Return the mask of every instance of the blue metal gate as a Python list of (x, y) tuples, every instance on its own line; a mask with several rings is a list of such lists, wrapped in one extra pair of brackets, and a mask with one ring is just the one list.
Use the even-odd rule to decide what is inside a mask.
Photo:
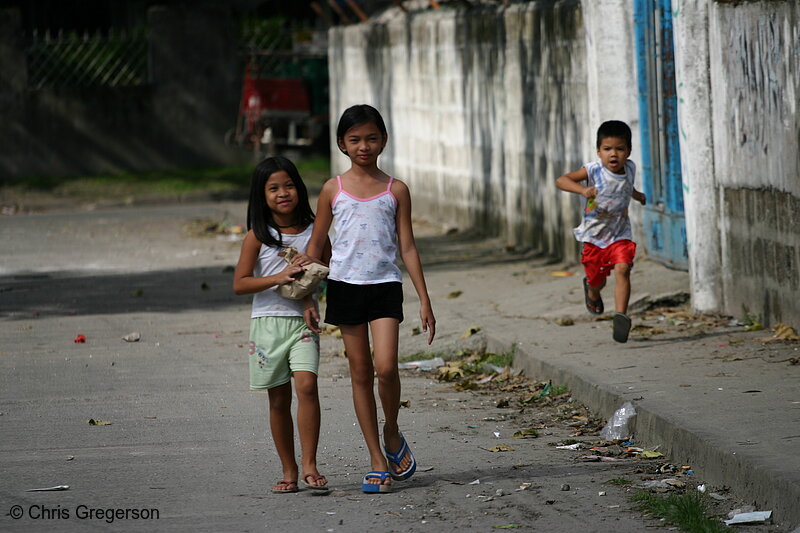
[(640, 168), (642, 173), (644, 190), (649, 202), (644, 209), (644, 222), (646, 249), (650, 257), (675, 268), (686, 269), (688, 265), (679, 143), (671, 0), (634, 0), (634, 22), (635, 26), (641, 144)]

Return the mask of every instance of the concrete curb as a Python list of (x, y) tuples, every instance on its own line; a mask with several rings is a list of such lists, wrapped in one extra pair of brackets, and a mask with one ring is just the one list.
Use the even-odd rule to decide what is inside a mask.
[[(735, 487), (740, 497), (746, 501), (750, 501), (761, 510), (773, 510), (772, 522), (787, 525), (787, 532), (794, 529), (788, 526), (800, 527), (800, 486), (785, 476), (785, 472), (772, 470), (759, 465), (757, 459), (731, 450), (724, 443), (715, 443), (716, 437), (701, 428), (687, 428), (685, 422), (674, 416), (659, 413), (646, 402), (634, 402), (637, 415), (634, 420), (633, 431), (639, 444), (662, 446), (658, 449), (680, 464), (692, 465), (702, 470), (703, 479), (715, 485)], [(514, 368), (523, 371), (526, 375), (542, 381), (549, 380), (567, 386), (576, 398), (592, 410), (607, 418), (626, 401), (631, 399), (592, 381), (589, 377), (574, 371), (540, 359), (526, 351), (519, 342), (510, 344), (487, 335), (487, 351), (501, 353), (514, 349)]]

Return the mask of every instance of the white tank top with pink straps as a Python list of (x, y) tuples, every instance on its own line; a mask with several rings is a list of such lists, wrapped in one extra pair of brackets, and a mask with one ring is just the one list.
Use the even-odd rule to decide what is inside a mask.
[(391, 192), (393, 178), (390, 178), (386, 191), (367, 199), (358, 198), (345, 191), (342, 186), (341, 177), (337, 176), (339, 190), (332, 201), (333, 227), (334, 232), (330, 265), (329, 278), (335, 280), (358, 285), (363, 285), (402, 281), (402, 275), (396, 263), (397, 244), (396, 219), (397, 200)]

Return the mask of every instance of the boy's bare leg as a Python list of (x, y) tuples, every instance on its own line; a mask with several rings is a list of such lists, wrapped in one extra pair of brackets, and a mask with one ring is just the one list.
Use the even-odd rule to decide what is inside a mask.
[(589, 298), (594, 301), (600, 300), (602, 290), (606, 284), (606, 278), (604, 278), (601, 285), (597, 287), (592, 286), (587, 284)]
[[(291, 403), (292, 399), (291, 382), (268, 389), (269, 402), (270, 424), (271, 433), (282, 465), (283, 475), (282, 480), (296, 482), (298, 478), (298, 468), (295, 460), (294, 447), (293, 422), (291, 412)], [(273, 489), (279, 490), (280, 488), (277, 484)]]
[[(392, 318), (381, 318), (371, 322), (370, 326), (372, 333), (375, 367), (378, 378), (378, 389), (385, 419), (383, 439), (386, 447), (395, 454), (400, 449), (401, 443), (398, 424), (398, 418), (401, 395), (401, 386), (398, 368), (398, 352), (399, 320)], [(411, 463), (410, 457), (405, 455), (399, 467), (391, 466), (398, 473), (407, 470)]]
[[(356, 414), (359, 424), (370, 454), (371, 470), (380, 471), (388, 471), (388, 466), (380, 445), (377, 420), (377, 409), (374, 394), (374, 370), (370, 350), (367, 323), (357, 325), (344, 325), (340, 326), (348, 360), (351, 376), (353, 400)], [(370, 477), (368, 483), (381, 484), (380, 479)], [(391, 484), (391, 480), (387, 477), (384, 484)]]
[(316, 458), (320, 429), (320, 409), (317, 382), (317, 377), (313, 372), (303, 371), (294, 372), (295, 388), (298, 400), (297, 421), (301, 447), (301, 458), (303, 481), (315, 486), (323, 486), (328, 482), (317, 470)]
[(631, 291), (630, 276), (631, 265), (624, 263), (616, 263), (614, 267), (616, 283), (615, 284), (615, 308), (618, 313), (626, 314), (628, 306)]

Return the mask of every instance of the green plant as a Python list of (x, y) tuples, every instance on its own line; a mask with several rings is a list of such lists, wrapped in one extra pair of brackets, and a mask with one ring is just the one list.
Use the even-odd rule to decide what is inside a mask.
[(626, 478), (618, 477), (620, 478), (613, 478), (606, 481), (605, 483), (608, 484), (620, 486), (625, 486), (630, 485), (634, 482)]
[(708, 517), (706, 513), (708, 506), (700, 493), (671, 494), (665, 498), (646, 492), (639, 492), (634, 497), (634, 501), (638, 502), (641, 509), (689, 533), (732, 533), (731, 529)]
[(743, 317), (742, 321), (745, 325), (745, 331), (755, 331), (763, 329), (762, 318), (760, 314), (750, 313), (748, 307), (743, 304), (742, 306), (744, 319)]

